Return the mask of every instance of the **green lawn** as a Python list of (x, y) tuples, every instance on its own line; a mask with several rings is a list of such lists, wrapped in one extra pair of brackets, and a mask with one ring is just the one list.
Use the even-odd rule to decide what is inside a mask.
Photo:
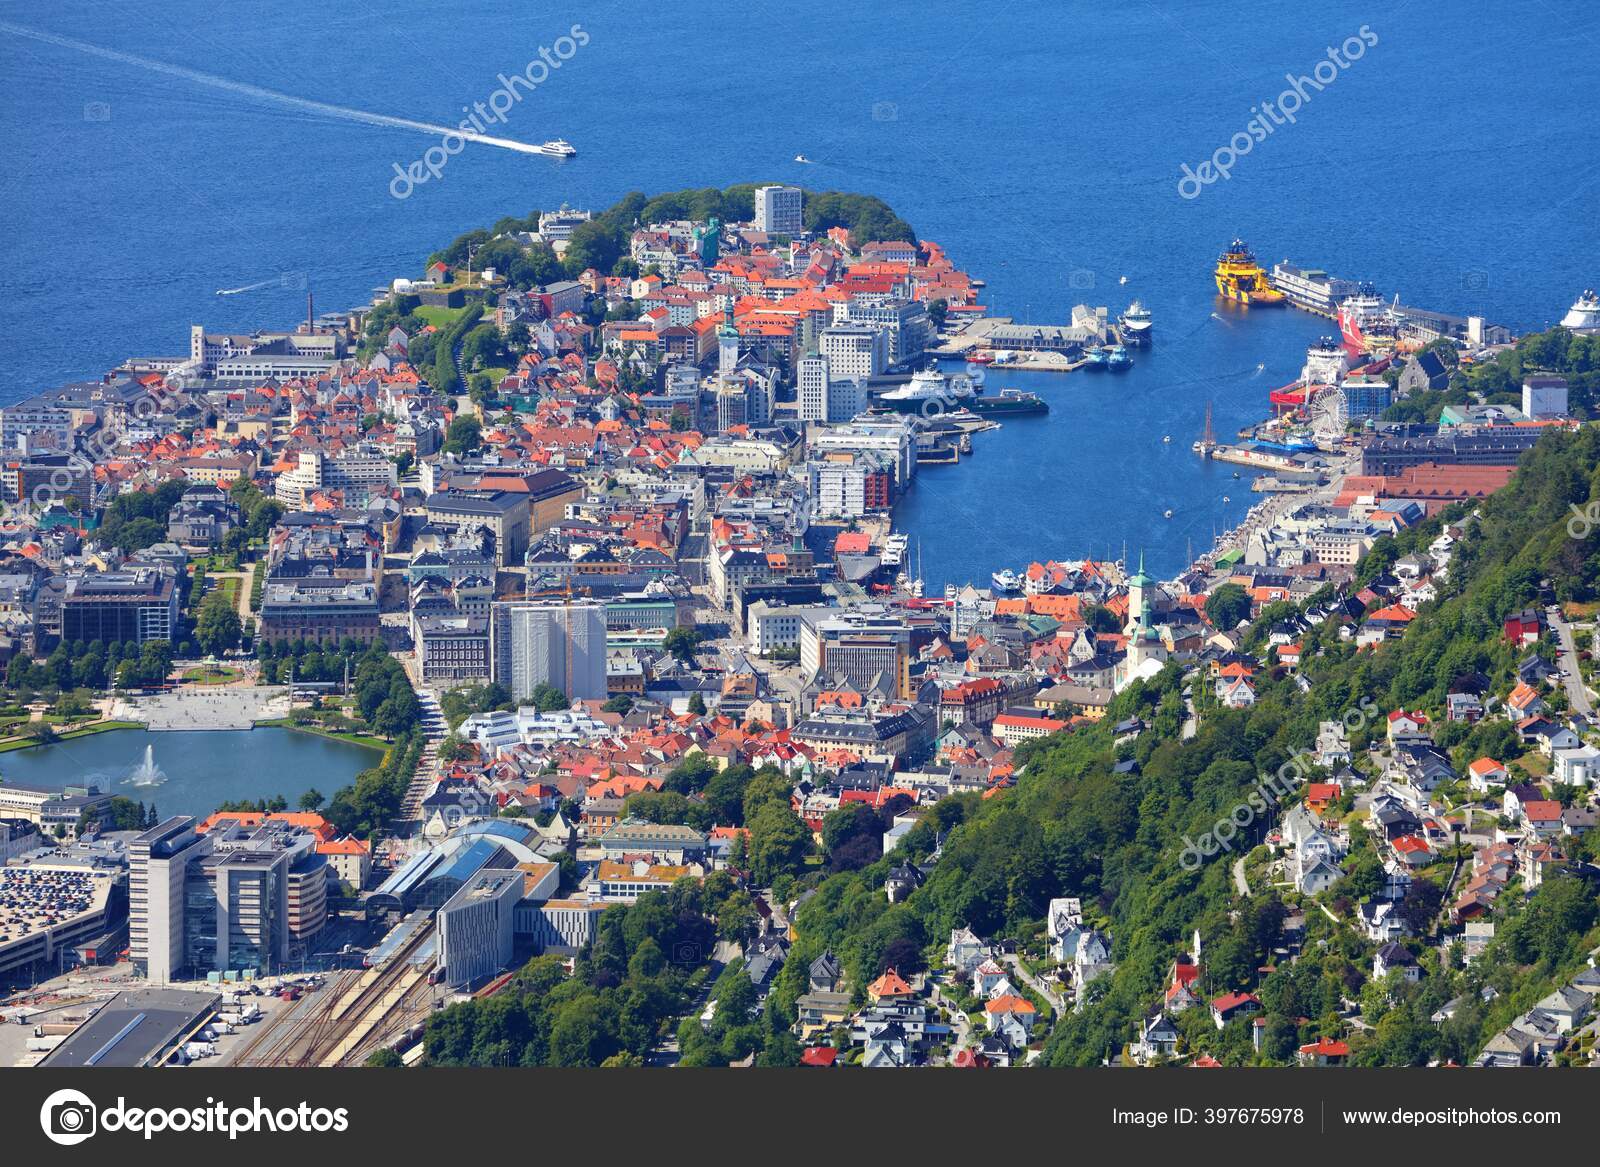
[(393, 744), (381, 738), (357, 732), (332, 731), (311, 723), (297, 723), (288, 718), (255, 721), (255, 726), (259, 728), (273, 727), (284, 728), (358, 745), (378, 751), (387, 751)]
[(464, 314), (466, 308), (449, 308), (437, 306), (420, 306), (414, 310), (413, 315), (433, 325), (442, 331), (452, 324)]
[[(101, 721), (72, 730), (59, 733), (56, 740), (63, 741), (121, 729), (144, 729), (143, 723), (124, 721)], [(0, 753), (24, 749), (43, 744), (31, 737), (22, 737), (0, 742)]]
[(183, 681), (204, 685), (215, 685), (232, 683), (242, 678), (243, 674), (240, 670), (228, 666), (202, 667), (185, 670), (180, 676)]

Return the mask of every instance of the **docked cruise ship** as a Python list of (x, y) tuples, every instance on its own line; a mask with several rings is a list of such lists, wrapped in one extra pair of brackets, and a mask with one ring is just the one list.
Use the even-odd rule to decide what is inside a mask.
[(1569, 329), (1587, 331), (1600, 331), (1600, 295), (1594, 290), (1585, 290), (1561, 321), (1561, 326)]
[(1272, 270), (1272, 285), (1283, 293), (1292, 306), (1336, 320), (1340, 302), (1358, 292), (1358, 282), (1332, 276), (1322, 269), (1297, 267), (1285, 261), (1275, 264)]

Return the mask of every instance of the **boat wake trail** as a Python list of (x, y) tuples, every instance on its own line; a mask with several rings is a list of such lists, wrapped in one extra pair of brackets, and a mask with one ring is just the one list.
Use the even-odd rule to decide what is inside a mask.
[(436, 136), (450, 135), (472, 142), (530, 154), (543, 154), (542, 148), (528, 143), (483, 134), (467, 129), (371, 112), (295, 96), (188, 68), (134, 55), (0, 20), (0, 32), (85, 53), (108, 60), (184, 79), (194, 83), (299, 110), (355, 123), (414, 131)]
[(231, 289), (218, 289), (215, 294), (221, 296), (230, 296), (249, 292), (270, 286), (281, 284), (283, 280), (279, 277)]

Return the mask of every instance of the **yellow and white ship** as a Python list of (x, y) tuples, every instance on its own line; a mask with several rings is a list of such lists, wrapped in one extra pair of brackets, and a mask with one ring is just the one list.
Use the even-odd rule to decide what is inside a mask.
[(1228, 300), (1251, 306), (1279, 306), (1286, 303), (1286, 296), (1270, 284), (1267, 273), (1257, 262), (1253, 254), (1242, 240), (1235, 239), (1228, 249), (1220, 255), (1214, 274), (1218, 293)]

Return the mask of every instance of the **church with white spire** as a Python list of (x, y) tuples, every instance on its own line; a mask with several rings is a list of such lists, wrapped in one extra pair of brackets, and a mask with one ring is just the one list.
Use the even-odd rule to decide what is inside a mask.
[(1126, 640), (1125, 655), (1114, 671), (1114, 690), (1120, 691), (1136, 680), (1152, 678), (1162, 670), (1168, 658), (1168, 650), (1152, 620), (1152, 603), (1156, 581), (1146, 573), (1142, 551), (1138, 570), (1127, 582), (1129, 604), (1124, 633)]

